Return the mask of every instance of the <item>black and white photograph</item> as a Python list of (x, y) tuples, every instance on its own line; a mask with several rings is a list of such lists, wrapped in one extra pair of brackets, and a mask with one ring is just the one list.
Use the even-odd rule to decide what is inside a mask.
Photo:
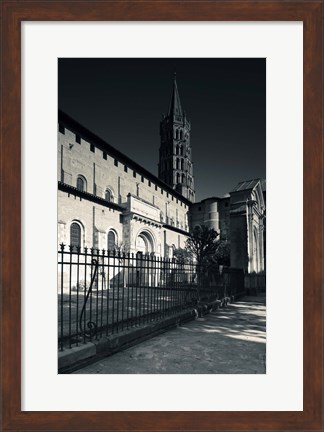
[(58, 58), (57, 214), (58, 300), (58, 374), (266, 374), (266, 58)]

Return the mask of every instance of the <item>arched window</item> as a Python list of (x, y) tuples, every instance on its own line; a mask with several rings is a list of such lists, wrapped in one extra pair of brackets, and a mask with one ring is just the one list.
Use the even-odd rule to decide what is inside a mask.
[(182, 174), (182, 183), (186, 182), (185, 181), (185, 176), (186, 175)]
[(86, 191), (86, 181), (84, 177), (82, 176), (78, 176), (77, 178), (77, 182), (76, 186), (78, 190), (84, 192), (82, 191)]
[(176, 161), (176, 169), (179, 169), (179, 158), (177, 158)]
[(81, 228), (79, 224), (75, 222), (74, 221), (71, 225), (70, 230), (70, 244), (75, 247), (81, 247)]
[(185, 169), (184, 168), (184, 161), (185, 160), (181, 159), (181, 170)]
[(184, 131), (180, 130), (180, 137), (181, 141), (183, 137), (183, 132)]
[(180, 176), (178, 172), (177, 174), (177, 178), (176, 176), (177, 181), (175, 182), (180, 183)]
[(114, 251), (117, 245), (117, 237), (115, 232), (111, 230), (108, 233), (108, 238), (107, 247), (109, 251)]
[(114, 202), (113, 194), (112, 194), (111, 190), (107, 188), (105, 191), (105, 200), (109, 202)]

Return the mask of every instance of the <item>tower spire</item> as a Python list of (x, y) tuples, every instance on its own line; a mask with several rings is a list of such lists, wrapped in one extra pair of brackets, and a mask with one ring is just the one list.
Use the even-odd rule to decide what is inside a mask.
[(195, 202), (195, 196), (193, 170), (193, 165), (191, 157), (190, 132), (191, 127), (190, 122), (186, 117), (181, 105), (176, 78), (176, 73), (173, 74), (173, 87), (169, 106), (168, 115), (164, 116), (160, 124), (160, 134), (161, 140), (159, 160), (159, 178), (185, 197), (191, 202)]
[(173, 87), (169, 106), (168, 115), (171, 116), (177, 115), (178, 116), (182, 116), (183, 114), (182, 108), (179, 95), (176, 78), (176, 72), (174, 72), (173, 77)]

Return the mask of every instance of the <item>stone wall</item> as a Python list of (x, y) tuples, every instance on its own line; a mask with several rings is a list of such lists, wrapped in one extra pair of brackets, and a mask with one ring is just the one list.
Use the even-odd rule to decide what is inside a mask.
[(58, 190), (58, 243), (70, 244), (70, 227), (73, 222), (78, 222), (81, 227), (82, 246), (94, 247), (107, 250), (107, 237), (110, 230), (114, 231), (118, 245), (126, 251), (136, 252), (136, 244), (138, 236), (144, 231), (150, 237), (154, 246), (154, 253), (161, 256), (171, 257), (173, 248), (184, 247), (187, 236), (188, 226), (188, 202), (166, 188), (161, 187), (161, 182), (152, 182), (152, 174), (149, 179), (140, 169), (136, 170), (124, 161), (120, 160), (66, 128), (58, 132), (58, 180), (75, 188), (77, 187), (77, 180), (80, 175), (85, 183), (85, 191), (95, 196), (105, 199), (107, 188), (110, 192), (111, 201), (119, 205), (119, 210), (114, 209), (92, 202), (87, 199), (77, 196), (77, 191), (70, 193)]

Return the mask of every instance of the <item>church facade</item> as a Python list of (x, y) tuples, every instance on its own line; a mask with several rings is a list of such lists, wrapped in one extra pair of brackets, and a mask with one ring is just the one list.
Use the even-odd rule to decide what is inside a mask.
[(241, 268), (249, 272), (259, 272), (264, 270), (264, 219), (265, 215), (264, 186), (261, 180), (243, 182), (231, 191), (229, 198), (209, 198), (195, 204), (194, 174), (191, 154), (190, 131), (191, 126), (181, 105), (176, 79), (174, 76), (168, 113), (160, 122), (160, 132), (161, 140), (159, 152), (158, 177), (154, 175), (64, 113), (59, 111), (58, 124), (58, 244), (74, 245), (81, 248), (88, 247), (103, 250), (117, 250), (124, 252), (149, 254), (159, 257), (172, 258), (174, 249), (184, 248), (190, 229), (197, 225), (205, 224), (220, 233), (220, 238), (231, 242), (231, 266)]

